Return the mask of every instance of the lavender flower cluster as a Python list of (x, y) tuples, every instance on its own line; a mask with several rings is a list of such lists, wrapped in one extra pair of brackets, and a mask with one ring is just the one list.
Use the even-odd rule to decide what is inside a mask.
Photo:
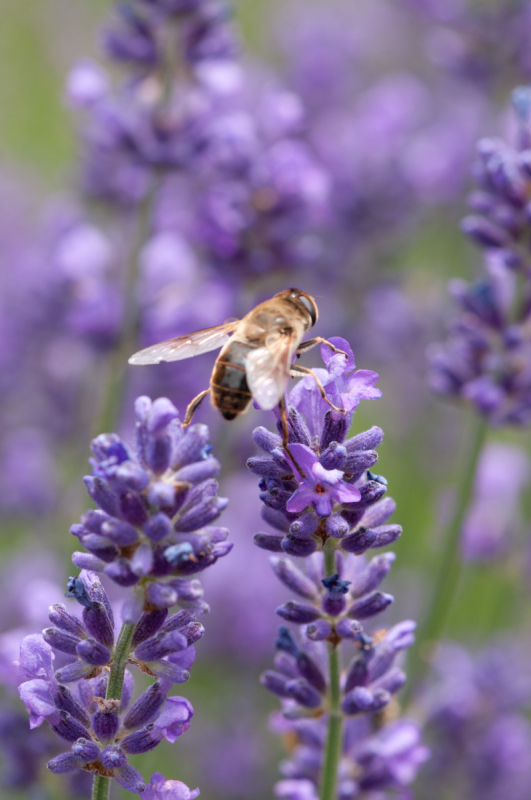
[(516, 89), (513, 98), (519, 124), (517, 146), (500, 139), (482, 139), (478, 146), (478, 157), (474, 172), (479, 188), (470, 195), (470, 205), (476, 213), (463, 219), (463, 230), (483, 249), (485, 276), (471, 285), (459, 280), (452, 281), (450, 289), (462, 312), (452, 325), (448, 342), (430, 348), (431, 385), (440, 393), (465, 399), (493, 425), (511, 423), (519, 425), (528, 424), (531, 418), (531, 374), (529, 370), (529, 323), (530, 313), (529, 256), (528, 252), (529, 234), (528, 210), (531, 188), (531, 142), (529, 128), (531, 104), (531, 93), (527, 88)]
[[(143, 616), (135, 628), (131, 644), (135, 651), (135, 663), (150, 675), (153, 655), (169, 654), (164, 678), (154, 683), (130, 706), (133, 689), (133, 676), (125, 670), (120, 698), (108, 698), (109, 671), (104, 669), (116, 655), (113, 612), (105, 591), (94, 572), (82, 571), (81, 576), (71, 580), (70, 589), (83, 607), (82, 618), (69, 613), (62, 604), (51, 605), (49, 617), (54, 626), (23, 639), (18, 666), (20, 675), (26, 679), (19, 686), (20, 697), (28, 709), (31, 728), (38, 727), (46, 720), (60, 738), (71, 744), (71, 749), (53, 758), (47, 765), (52, 772), (62, 774), (84, 769), (96, 775), (115, 778), (122, 787), (134, 793), (144, 792), (146, 787), (138, 771), (129, 764), (126, 756), (150, 751), (164, 739), (173, 742), (188, 729), (194, 711), (185, 697), (166, 697), (173, 684), (187, 681), (195, 653), (192, 643), (197, 637), (197, 630), (190, 616), (181, 612), (165, 620), (167, 614), (152, 612)], [(76, 658), (57, 670), (53, 670), (54, 652)]]
[[(368, 549), (384, 547), (397, 539), (403, 530), (396, 524), (384, 524), (395, 510), (395, 502), (386, 497), (386, 480), (370, 471), (378, 458), (375, 448), (382, 442), (383, 432), (377, 427), (346, 439), (354, 409), (362, 399), (381, 396), (374, 384), (379, 376), (369, 371), (355, 371), (354, 357), (347, 341), (336, 337), (330, 341), (349, 356), (333, 355), (325, 345), (321, 352), (328, 369), (318, 371), (330, 401), (346, 409), (344, 413), (330, 410), (310, 376), (289, 394), (289, 454), (282, 450), (280, 437), (260, 427), (254, 431), (255, 442), (269, 455), (249, 458), (248, 469), (259, 475), (264, 520), (284, 535), (259, 533), (254, 538), (260, 548), (305, 559), (305, 570), (285, 556), (274, 555), (269, 559), (276, 576), (299, 597), (278, 607), (277, 615), (300, 627), (298, 636), (281, 626), (276, 644), (275, 670), (266, 671), (261, 679), (265, 687), (283, 699), (282, 716), (275, 715), (275, 729), (290, 734), (295, 746), (290, 758), (281, 768), (286, 780), (277, 785), (277, 795), (294, 800), (316, 798), (326, 768), (325, 755), (333, 717), (346, 720), (337, 770), (338, 797), (347, 800), (366, 790), (398, 789), (411, 781), (428, 752), (420, 743), (420, 730), (413, 722), (402, 720), (386, 725), (385, 711), (407, 678), (396, 662), (399, 654), (413, 644), (415, 623), (407, 620), (384, 631), (366, 632), (364, 622), (388, 608), (394, 597), (378, 590), (396, 557), (392, 552), (379, 555), (366, 562), (362, 556)], [(349, 665), (340, 663), (351, 650)]]
[(128, 624), (136, 623), (143, 612), (167, 609), (178, 603), (192, 613), (201, 614), (207, 611), (200, 582), (191, 576), (201, 572), (231, 550), (233, 544), (225, 541), (229, 531), (213, 524), (229, 501), (217, 496), (217, 483), (214, 476), (220, 471), (220, 463), (212, 456), (207, 425), (197, 424), (183, 428), (174, 405), (164, 397), (153, 402), (145, 396), (136, 400), (136, 453), (115, 434), (98, 436), (93, 442), (93, 474), (85, 478), (88, 492), (99, 508), (85, 513), (70, 531), (89, 552), (75, 551), (73, 560), (77, 567), (103, 572), (121, 587), (135, 587), (122, 611), (123, 621)]
[[(72, 531), (89, 553), (77, 551), (72, 561), (82, 569), (79, 577), (69, 579), (67, 595), (82, 605), (81, 618), (69, 612), (63, 604), (53, 604), (48, 611), (52, 626), (24, 638), (17, 667), (22, 680), (18, 691), (30, 714), (30, 727), (36, 728), (46, 720), (61, 739), (71, 743), (71, 749), (48, 762), (50, 771), (61, 774), (84, 770), (103, 780), (113, 778), (125, 789), (155, 799), (160, 791), (173, 800), (190, 800), (199, 794), (178, 781), (167, 781), (157, 772), (147, 787), (138, 771), (128, 761), (128, 756), (148, 752), (164, 739), (173, 742), (188, 729), (194, 711), (186, 698), (167, 695), (173, 685), (187, 682), (195, 656), (194, 643), (202, 637), (205, 628), (194, 618), (209, 611), (200, 582), (192, 576), (206, 569), (231, 550), (227, 530), (212, 525), (228, 502), (218, 496), (215, 476), (221, 467), (210, 451), (208, 427), (199, 424), (183, 429), (177, 411), (169, 400), (141, 397), (136, 400), (136, 447), (134, 452), (115, 434), (102, 434), (93, 441), (93, 474), (85, 479), (88, 492), (99, 508), (86, 512)], [(116, 639), (113, 607), (97, 573), (101, 572), (130, 591), (122, 607), (122, 627)], [(133, 678), (126, 665), (130, 664), (156, 679), (132, 704)], [(182, 609), (170, 616), (168, 609), (178, 604)], [(60, 668), (52, 668), (57, 653)]]

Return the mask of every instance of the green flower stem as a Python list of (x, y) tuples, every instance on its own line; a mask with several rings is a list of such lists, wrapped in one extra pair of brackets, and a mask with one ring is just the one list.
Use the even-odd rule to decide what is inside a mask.
[(408, 666), (408, 684), (404, 700), (404, 705), (410, 697), (412, 690), (418, 688), (431, 664), (434, 649), (445, 629), (456, 595), (462, 571), (462, 564), (460, 554), (460, 543), (462, 527), (472, 494), (478, 463), (486, 437), (488, 426), (486, 420), (480, 416), (474, 418), (474, 428), (459, 484), (454, 512), (446, 533), (443, 551), (440, 558), (438, 572), (435, 578), (432, 598), (424, 621), (417, 637), (417, 643), (411, 654), (410, 662)]
[(106, 695), (106, 699), (121, 699), (125, 671), (131, 650), (131, 643), (135, 627), (134, 623), (131, 625), (123, 624), (115, 648), (113, 659), (111, 666)]
[(109, 800), (110, 795), (110, 791), (111, 779), (99, 775), (95, 775), (94, 779), (92, 791), (92, 800)]
[(109, 358), (104, 379), (105, 389), (96, 423), (96, 433), (114, 431), (118, 421), (127, 384), (126, 375), (128, 368), (128, 359), (138, 347), (139, 302), (136, 296), (138, 280), (140, 254), (149, 236), (151, 225), (153, 206), (159, 183), (158, 179), (154, 179), (150, 190), (137, 211), (136, 227), (131, 248), (128, 267), (124, 283), (124, 295), (125, 315), (119, 341)]
[[(106, 699), (121, 699), (125, 672), (131, 650), (131, 643), (133, 635), (136, 626), (123, 624), (115, 648), (110, 671), (106, 695)], [(98, 775), (94, 777), (92, 792), (92, 800), (109, 800), (111, 784), (111, 779)]]
[[(340, 708), (340, 666), (339, 651), (335, 645), (328, 643), (330, 687), (328, 731), (324, 757), (320, 798), (324, 800), (335, 800), (338, 768), (342, 750), (342, 730), (343, 718)], [(334, 540), (330, 538), (324, 549), (325, 563), (325, 576), (328, 577), (336, 572)]]

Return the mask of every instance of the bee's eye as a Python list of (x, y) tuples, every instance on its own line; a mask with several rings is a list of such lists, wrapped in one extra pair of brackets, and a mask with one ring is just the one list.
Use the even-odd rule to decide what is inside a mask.
[(315, 302), (310, 298), (306, 296), (301, 294), (298, 298), (299, 302), (304, 306), (310, 315), (312, 322), (312, 326), (316, 324), (317, 318), (317, 310)]

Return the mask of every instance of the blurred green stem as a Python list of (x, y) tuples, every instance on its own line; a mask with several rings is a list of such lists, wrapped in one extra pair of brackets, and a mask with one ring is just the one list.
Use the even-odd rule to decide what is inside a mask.
[(154, 199), (160, 182), (154, 178), (151, 188), (138, 209), (134, 239), (131, 249), (124, 288), (124, 317), (121, 336), (108, 361), (104, 395), (95, 428), (97, 433), (113, 431), (119, 419), (126, 388), (126, 374), (128, 367), (128, 359), (138, 347), (139, 299), (136, 295), (138, 288), (139, 264), (140, 254), (149, 236)]
[(434, 585), (433, 595), (424, 621), (419, 631), (416, 645), (412, 651), (408, 669), (408, 683), (403, 701), (405, 706), (413, 690), (417, 690), (430, 666), (434, 649), (443, 633), (454, 602), (462, 570), (460, 551), (461, 532), (465, 516), (470, 503), (479, 459), (486, 437), (488, 426), (486, 420), (481, 416), (475, 415), (472, 435), (458, 488), (454, 512), (447, 529)]
[[(328, 730), (324, 756), (320, 800), (335, 800), (338, 768), (342, 750), (342, 726), (343, 720), (340, 708), (340, 665), (339, 652), (335, 644), (329, 642), (328, 646), (329, 660), (329, 676), (330, 686)], [(334, 540), (329, 539), (324, 549), (325, 565), (325, 576), (328, 577), (336, 572)]]
[[(106, 699), (121, 699), (125, 671), (131, 650), (131, 645), (133, 634), (136, 626), (123, 624), (115, 648), (110, 671), (106, 695)], [(92, 800), (109, 800), (110, 795), (111, 779), (96, 774), (94, 778), (92, 793)]]

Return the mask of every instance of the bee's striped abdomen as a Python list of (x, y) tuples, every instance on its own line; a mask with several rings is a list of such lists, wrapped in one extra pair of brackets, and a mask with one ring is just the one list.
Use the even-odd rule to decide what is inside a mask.
[(252, 396), (247, 383), (245, 367), (245, 357), (254, 347), (238, 341), (228, 343), (222, 351), (216, 362), (211, 379), (211, 393), (213, 405), (218, 408), (225, 419), (232, 420), (239, 414), (245, 411), (251, 400)]

